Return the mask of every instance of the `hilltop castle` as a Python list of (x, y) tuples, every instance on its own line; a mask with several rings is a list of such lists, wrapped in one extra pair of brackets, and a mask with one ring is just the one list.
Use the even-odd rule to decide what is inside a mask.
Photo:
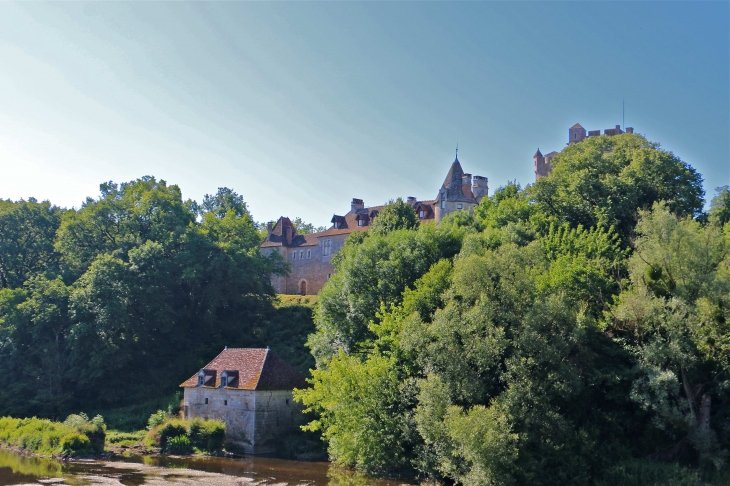
[[(269, 223), (266, 238), (261, 246), (262, 252), (267, 255), (276, 250), (291, 263), (291, 270), (288, 276), (272, 276), (272, 285), (277, 293), (309, 295), (317, 294), (335, 270), (330, 259), (343, 245), (346, 238), (352, 232), (367, 230), (383, 206), (366, 207), (362, 199), (353, 198), (350, 211), (342, 215), (334, 214), (331, 220), (332, 226), (323, 232), (300, 235), (289, 218), (281, 216), (275, 224)], [(432, 200), (419, 201), (414, 197), (407, 197), (407, 203), (413, 207), (421, 222), (440, 221), (448, 214), (463, 209), (472, 209), (478, 205), (481, 199), (488, 196), (488, 178), (480, 176), (473, 176), (463, 171), (457, 156), (452, 164), (436, 197)]]
[[(553, 151), (547, 154), (543, 155), (538, 148), (537, 152), (533, 155), (535, 178), (537, 180), (548, 175), (552, 171), (551, 161), (554, 156), (558, 155), (558, 152)], [(578, 122), (575, 125), (569, 128), (569, 136), (568, 145), (579, 142), (589, 137), (601, 136), (600, 130), (586, 131)], [(615, 128), (607, 129), (604, 130), (604, 135), (611, 136), (626, 133), (634, 133), (633, 127), (627, 127), (625, 132), (622, 130), (620, 125), (615, 125)]]
[[(315, 295), (323, 287), (334, 271), (331, 261), (332, 256), (339, 251), (348, 235), (353, 232), (367, 231), (383, 206), (366, 207), (362, 199), (353, 198), (349, 212), (342, 215), (334, 214), (331, 220), (332, 225), (326, 231), (309, 234), (298, 234), (290, 219), (282, 215), (275, 224), (269, 222), (267, 236), (261, 246), (262, 252), (267, 255), (277, 250), (291, 264), (291, 272), (285, 276), (272, 276), (272, 285), (277, 293), (288, 294)], [(464, 209), (474, 209), (483, 198), (488, 196), (488, 178), (481, 176), (474, 176), (464, 172), (459, 161), (457, 156), (451, 166), (435, 199), (419, 201), (414, 197), (407, 197), (407, 203), (413, 207), (421, 222), (440, 222), (447, 214)], [(549, 174), (552, 169), (551, 160), (559, 153), (554, 151), (544, 155), (538, 149), (533, 157), (536, 180)], [(587, 138), (601, 135), (600, 130), (587, 131), (578, 123), (569, 128), (568, 144), (577, 143)], [(604, 135), (610, 136), (626, 133), (633, 133), (633, 128), (627, 127), (625, 132), (617, 125), (613, 128), (604, 130)]]

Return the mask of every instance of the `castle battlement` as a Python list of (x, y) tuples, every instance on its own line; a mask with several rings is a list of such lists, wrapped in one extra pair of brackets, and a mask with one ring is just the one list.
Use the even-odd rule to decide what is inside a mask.
[[(559, 153), (554, 151), (544, 155), (539, 150), (533, 155), (534, 165), (534, 169), (536, 180), (546, 176), (552, 171), (551, 159)], [(587, 138), (601, 136), (601, 130), (596, 130), (588, 131), (578, 123), (569, 128), (568, 145), (581, 142)], [(626, 127), (624, 132), (619, 124), (612, 128), (604, 129), (604, 136), (610, 136), (619, 135), (625, 133), (634, 133), (633, 127)]]

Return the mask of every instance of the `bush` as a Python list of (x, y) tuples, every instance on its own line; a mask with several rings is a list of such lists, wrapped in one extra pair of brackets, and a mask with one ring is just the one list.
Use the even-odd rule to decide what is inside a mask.
[(77, 432), (73, 432), (66, 435), (60, 440), (60, 446), (62, 451), (68, 453), (79, 453), (88, 452), (91, 448), (91, 442), (86, 435)]
[[(81, 453), (95, 452), (103, 449), (105, 431), (99, 422), (86, 422), (79, 419), (83, 416), (74, 416), (69, 422), (72, 426), (65, 423), (55, 422), (45, 419), (32, 418), (18, 419), (7, 417), (0, 418), (0, 443), (6, 446), (19, 448), (31, 452), (40, 454)], [(88, 433), (84, 432), (84, 428)], [(89, 437), (89, 433), (93, 438)]]
[(168, 440), (180, 436), (187, 435), (188, 431), (184, 420), (171, 420), (156, 428), (159, 439), (159, 446), (164, 450), (166, 447)]
[(191, 441), (194, 446), (200, 449), (211, 451), (220, 450), (223, 446), (225, 435), (226, 424), (219, 420), (203, 420), (199, 418), (193, 418), (189, 424), (189, 436)]
[(168, 417), (167, 413), (163, 410), (159, 410), (149, 416), (147, 430), (151, 430), (165, 422)]
[(103, 452), (106, 438), (106, 426), (104, 419), (101, 415), (96, 415), (92, 420), (88, 419), (87, 415), (83, 413), (69, 415), (64, 422), (65, 425), (73, 429), (77, 432), (86, 436), (90, 442), (90, 450), (96, 452)]
[[(159, 447), (164, 451), (181, 454), (186, 452), (181, 449), (186, 441), (187, 453), (194, 447), (201, 450), (214, 451), (222, 449), (225, 438), (225, 423), (219, 420), (205, 420), (197, 418), (188, 421), (180, 419), (169, 419), (148, 431), (143, 443), (148, 447)], [(176, 448), (173, 452), (171, 441), (176, 439)]]
[(186, 435), (181, 435), (172, 438), (168, 440), (165, 450), (165, 452), (176, 454), (186, 454), (192, 452), (192, 447), (190, 439)]

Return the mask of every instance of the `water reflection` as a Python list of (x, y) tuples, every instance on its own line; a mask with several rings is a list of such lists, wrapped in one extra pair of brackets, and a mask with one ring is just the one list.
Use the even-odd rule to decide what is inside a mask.
[(363, 486), (393, 486), (407, 483), (385, 480), (376, 480), (342, 469), (330, 467), (329, 463), (291, 461), (271, 458), (251, 457), (240, 459), (192, 457), (142, 456), (105, 462), (99, 461), (80, 461), (64, 463), (44, 458), (23, 456), (7, 450), (0, 450), (0, 485), (37, 484), (55, 479), (65, 485), (115, 485), (134, 486), (163, 484), (168, 486), (202, 484), (219, 485), (264, 484), (291, 485)]

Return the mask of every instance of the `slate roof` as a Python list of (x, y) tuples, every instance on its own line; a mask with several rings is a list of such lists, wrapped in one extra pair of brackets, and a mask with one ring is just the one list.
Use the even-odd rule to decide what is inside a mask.
[[(289, 218), (285, 217), (280, 217), (270, 233), (261, 245), (262, 248), (271, 247), (279, 247), (284, 246), (293, 247), (316, 246), (318, 242), (317, 238), (311, 234), (301, 235), (297, 234), (293, 224)], [(287, 240), (287, 231), (291, 231), (292, 236), (291, 241)]]
[[(215, 375), (215, 381), (206, 382), (206, 387), (220, 387), (221, 373), (226, 370), (230, 374), (237, 375), (238, 379), (230, 382), (228, 388), (248, 390), (290, 390), (294, 388), (304, 388), (308, 386), (303, 376), (283, 360), (268, 349), (254, 348), (230, 348), (224, 350), (202, 369)], [(198, 383), (198, 372), (180, 385), (182, 387), (196, 387)]]

